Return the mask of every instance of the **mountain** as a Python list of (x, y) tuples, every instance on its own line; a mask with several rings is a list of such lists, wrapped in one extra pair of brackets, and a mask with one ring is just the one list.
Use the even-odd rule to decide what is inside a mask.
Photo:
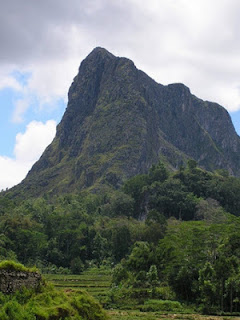
[(224, 168), (234, 175), (240, 176), (240, 139), (234, 129), (228, 112), (218, 104), (202, 100), (191, 94), (190, 89), (180, 83), (172, 84), (165, 86), (157, 83), (143, 72), (137, 69), (132, 61), (126, 58), (117, 57), (106, 50), (98, 47), (93, 50), (81, 63), (78, 74), (74, 79), (68, 94), (69, 102), (63, 118), (57, 128), (56, 136), (53, 141), (44, 152), (39, 161), (35, 163), (25, 179), (17, 186), (12, 189), (13, 194), (26, 193), (33, 196), (41, 195), (46, 192), (58, 193), (67, 192), (74, 192), (85, 188), (98, 189), (106, 186), (119, 187), (125, 179), (137, 174), (146, 172), (155, 163), (161, 160), (174, 169), (185, 163), (190, 158), (195, 159), (199, 165), (208, 170)]

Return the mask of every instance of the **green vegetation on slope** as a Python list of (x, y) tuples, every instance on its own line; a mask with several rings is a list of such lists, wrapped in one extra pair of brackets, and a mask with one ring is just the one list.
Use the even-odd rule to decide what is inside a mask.
[[(85, 292), (79, 290), (71, 293), (71, 294), (66, 293), (62, 290), (57, 290), (52, 286), (43, 282), (37, 289), (28, 289), (24, 287), (21, 290), (11, 294), (6, 294), (0, 293), (0, 319), (3, 320), (68, 320), (106, 320), (106, 315), (101, 306), (89, 295)], [(14, 266), (18, 270), (30, 271), (23, 266), (19, 269), (19, 264), (17, 265), (8, 261), (7, 263), (2, 262), (1, 267), (10, 271), (10, 273)], [(11, 281), (16, 281), (12, 279)]]
[[(45, 273), (69, 275), (78, 274), (92, 266), (114, 268), (113, 283), (108, 302), (113, 305), (124, 305), (127, 299), (131, 305), (144, 305), (141, 300), (165, 300), (178, 301), (184, 304), (195, 304), (205, 312), (240, 312), (239, 272), (240, 266), (239, 236), (240, 226), (240, 179), (232, 177), (222, 170), (210, 173), (197, 167), (195, 162), (190, 160), (187, 167), (171, 173), (160, 163), (152, 167), (148, 174), (136, 176), (126, 181), (122, 189), (108, 193), (90, 194), (86, 192), (52, 197), (47, 195), (43, 198), (32, 199), (19, 202), (6, 196), (0, 198), (0, 259), (9, 259), (22, 262), (27, 265), (36, 265)], [(96, 291), (96, 295), (101, 291)]]

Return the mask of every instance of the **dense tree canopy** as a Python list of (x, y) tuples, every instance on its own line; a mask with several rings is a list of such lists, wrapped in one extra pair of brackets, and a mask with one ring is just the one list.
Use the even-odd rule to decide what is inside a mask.
[(152, 296), (157, 295), (157, 287), (161, 284), (166, 292), (170, 291), (179, 299), (186, 302), (201, 304), (206, 312), (214, 312), (218, 310), (231, 312), (240, 310), (240, 217), (240, 178), (230, 177), (223, 169), (212, 174), (197, 167), (195, 162), (189, 161), (188, 167), (170, 173), (161, 162), (152, 167), (148, 174), (136, 176), (128, 180), (120, 190), (105, 193), (93, 194), (84, 192), (56, 197), (47, 196), (43, 198), (20, 200), (11, 198), (11, 194), (0, 197), (0, 259), (13, 259), (28, 265), (35, 264), (45, 272), (78, 273), (93, 264), (97, 265), (106, 264), (110, 266), (116, 265), (113, 277), (115, 284), (130, 287), (151, 287)]

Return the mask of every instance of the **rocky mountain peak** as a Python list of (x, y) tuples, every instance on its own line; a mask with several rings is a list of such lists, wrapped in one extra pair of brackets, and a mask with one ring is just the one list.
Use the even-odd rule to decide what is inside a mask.
[(125, 179), (137, 174), (146, 172), (155, 163), (161, 160), (174, 170), (191, 158), (195, 159), (201, 166), (208, 170), (224, 168), (234, 175), (240, 175), (240, 140), (233, 127), (230, 117), (225, 109), (214, 103), (203, 101), (194, 96), (184, 84), (177, 83), (164, 86), (157, 83), (141, 71), (137, 69), (132, 61), (126, 58), (118, 58), (103, 48), (97, 47), (81, 63), (78, 74), (75, 78), (69, 90), (69, 99), (67, 109), (58, 127), (55, 139), (43, 154), (39, 161), (35, 164), (24, 181), (14, 189), (17, 194), (26, 188), (31, 195), (40, 195), (46, 192), (58, 193), (65, 192), (74, 192), (87, 188), (96, 190), (108, 186), (116, 188), (120, 186)]
[(104, 48), (100, 47), (96, 47), (96, 49), (95, 47), (87, 57), (86, 59), (98, 56), (102, 58), (107, 57), (114, 58), (115, 56), (107, 50)]

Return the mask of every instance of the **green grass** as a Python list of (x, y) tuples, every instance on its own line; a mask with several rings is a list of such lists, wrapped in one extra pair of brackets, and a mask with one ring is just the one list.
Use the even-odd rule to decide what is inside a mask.
[(152, 311), (167, 311), (176, 312), (180, 312), (183, 310), (183, 306), (177, 301), (164, 300), (156, 299), (150, 299), (145, 301), (143, 306), (141, 307), (141, 311), (147, 311), (145, 312)]
[(55, 275), (49, 274), (45, 274), (44, 277), (49, 281), (56, 287), (66, 290), (76, 290), (80, 289), (86, 291), (102, 303), (106, 300), (107, 295), (111, 285), (111, 270), (102, 268), (93, 268), (86, 271), (79, 275), (61, 275), (59, 274)]
[(30, 268), (28, 268), (21, 264), (10, 260), (5, 260), (1, 262), (0, 263), (0, 270), (6, 269), (8, 270), (15, 271), (32, 272), (36, 272), (38, 271), (36, 267)]
[(90, 295), (83, 291), (77, 290), (73, 292), (65, 292), (62, 290), (57, 290), (50, 285), (43, 285), (37, 290), (27, 290), (26, 288), (20, 291), (10, 295), (5, 295), (0, 292), (0, 320), (59, 320), (84, 320), (106, 320), (106, 313), (102, 308), (98, 302), (93, 299)]

